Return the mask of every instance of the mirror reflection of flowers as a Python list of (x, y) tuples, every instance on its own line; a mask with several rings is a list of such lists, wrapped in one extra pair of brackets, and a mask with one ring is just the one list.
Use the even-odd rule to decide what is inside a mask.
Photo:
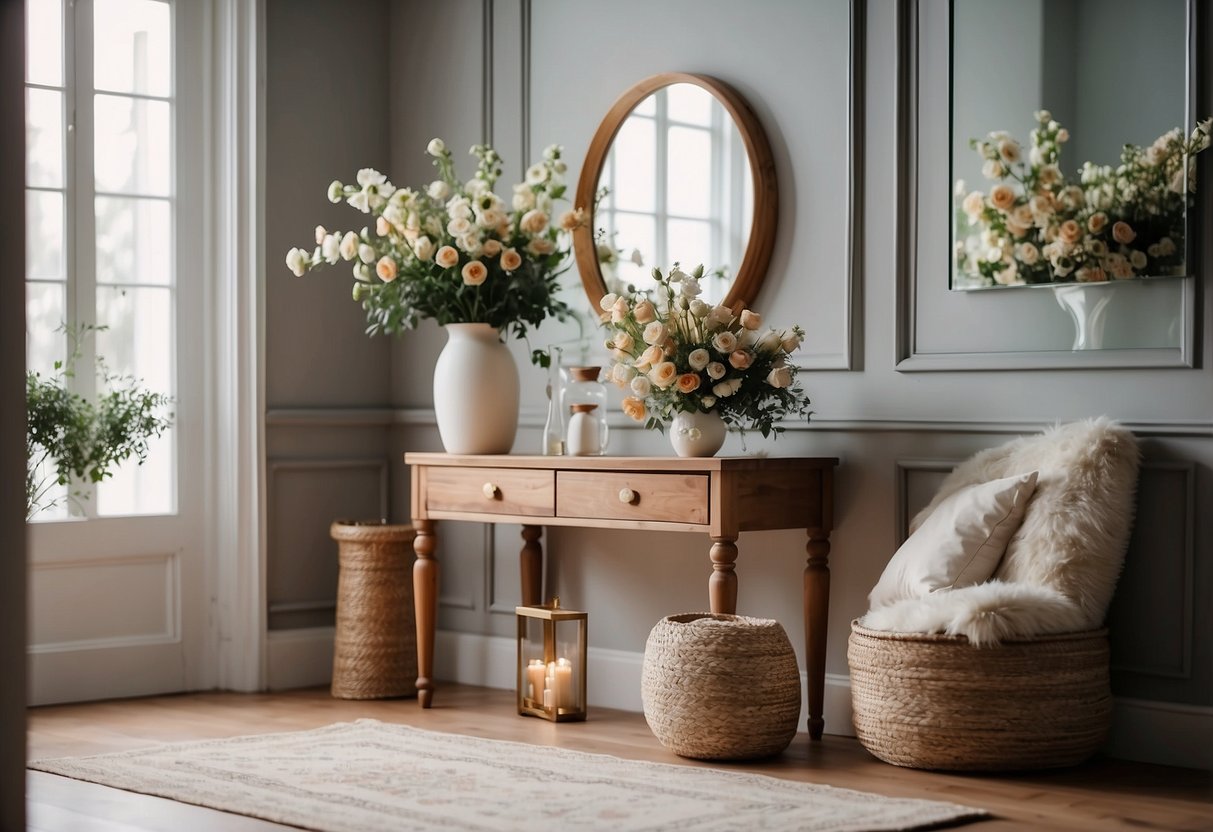
[(367, 334), (391, 334), (414, 328), (421, 319), (432, 318), (439, 324), (485, 323), (519, 337), (551, 315), (564, 320), (571, 310), (557, 295), (559, 275), (567, 268), (568, 233), (587, 221), (584, 210), (569, 210), (553, 223), (553, 206), (565, 194), (560, 146), (553, 145), (544, 150), (543, 160), (526, 169), (524, 181), (513, 186), (509, 204), (493, 190), (501, 171), (501, 157), (488, 145), (474, 145), (469, 152), (479, 160), (476, 175), (465, 183), (457, 178), (450, 150), (436, 137), (426, 148), (440, 176), (423, 189), (397, 188), (381, 172), (368, 168), (358, 171), (356, 185), (333, 181), (327, 194), (332, 203), (345, 202), (374, 218), (373, 228), (342, 232), (316, 227), (314, 251), (294, 247), (286, 254), (286, 264), (297, 277), (323, 265), (351, 262), (354, 280), (352, 296), (367, 311)]
[(797, 379), (798, 369), (788, 358), (805, 339), (802, 327), (761, 332), (762, 316), (746, 308), (736, 315), (730, 308), (701, 301), (702, 265), (689, 275), (675, 266), (666, 277), (657, 269), (652, 270), (656, 288), (650, 295), (630, 290), (627, 295), (608, 294), (601, 300), (602, 319), (610, 334), (605, 345), (615, 360), (608, 377), (630, 394), (622, 400), (622, 411), (648, 428), (661, 431), (677, 412), (717, 412), (726, 426), (741, 431), (756, 429), (765, 437), (785, 430), (777, 423), (795, 418), (810, 419), (809, 400)]
[(1186, 141), (1178, 127), (1162, 135), (1148, 149), (1126, 144), (1117, 167), (1084, 163), (1077, 182), (1065, 179), (1060, 166), (1060, 151), (1070, 134), (1045, 109), (1034, 114), (1039, 126), (1031, 132), (1032, 144), (1025, 161), (1019, 142), (1001, 130), (969, 143), (984, 159), (983, 176), (992, 183), (988, 195), (979, 190), (967, 191), (962, 179), (956, 183), (956, 244), (954, 255), (960, 282), (965, 285), (1008, 285), (1059, 282), (1088, 282), (1183, 274), (1185, 210), (1195, 189), (1195, 155), (1210, 146), (1210, 120), (1201, 121)]

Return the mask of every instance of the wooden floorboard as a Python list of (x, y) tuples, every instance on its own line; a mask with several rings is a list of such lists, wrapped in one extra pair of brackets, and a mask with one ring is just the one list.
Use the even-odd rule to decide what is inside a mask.
[[(324, 689), (268, 694), (203, 693), (35, 708), (29, 711), (29, 759), (85, 755), (147, 747), (159, 743), (304, 729), (361, 718), (408, 724), (432, 730), (555, 746), (634, 759), (700, 766), (709, 764), (682, 759), (665, 750), (650, 732), (641, 714), (593, 708), (587, 722), (556, 724), (516, 715), (511, 692), (447, 684), (437, 694), (434, 709), (420, 710), (415, 700), (349, 701), (332, 699)], [(814, 744), (800, 733), (785, 753), (769, 761), (714, 766), (895, 796), (937, 799), (985, 808), (997, 817), (963, 827), (987, 832), (1017, 829), (1064, 830), (1171, 830), (1213, 832), (1213, 785), (1210, 773), (1100, 759), (1069, 770), (996, 776), (930, 773), (889, 766), (870, 756), (854, 739), (832, 736)], [(45, 832), (192, 832), (198, 830), (261, 832), (289, 827), (32, 771), (28, 775), (29, 829)]]

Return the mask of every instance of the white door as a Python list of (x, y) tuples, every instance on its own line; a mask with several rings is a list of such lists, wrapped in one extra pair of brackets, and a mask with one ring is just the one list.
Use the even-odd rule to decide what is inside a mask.
[(171, 0), (28, 0), (27, 49), (27, 346), (29, 367), (48, 375), (69, 350), (60, 323), (92, 324), (107, 328), (82, 341), (73, 388), (87, 397), (97, 391), (92, 362), (100, 354), (112, 374), (137, 377), (143, 387), (172, 396), (173, 427), (151, 446), (145, 465), (125, 464), (101, 484), (72, 483), (80, 498), (36, 515), (29, 527), (31, 703), (38, 704), (166, 692), (200, 687), (205, 678), (207, 579), (203, 537), (204, 492), (203, 343), (201, 255), (202, 188), (199, 116), (203, 94), (201, 4)]

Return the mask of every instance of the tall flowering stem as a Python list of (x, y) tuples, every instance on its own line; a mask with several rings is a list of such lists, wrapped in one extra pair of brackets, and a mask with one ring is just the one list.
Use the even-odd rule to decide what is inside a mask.
[(626, 415), (660, 432), (677, 412), (717, 412), (728, 427), (740, 431), (756, 429), (765, 437), (784, 432), (780, 423), (794, 418), (810, 419), (809, 401), (797, 379), (799, 370), (788, 358), (803, 343), (804, 331), (799, 327), (761, 332), (761, 315), (747, 309), (735, 314), (730, 308), (701, 301), (702, 265), (687, 275), (677, 265), (666, 275), (654, 268), (655, 290), (641, 294), (630, 287), (627, 294), (609, 293), (601, 300), (602, 318), (609, 334), (605, 344), (615, 361), (608, 374), (615, 383), (629, 392), (621, 404)]
[(1187, 140), (1178, 128), (1161, 135), (1148, 149), (1126, 144), (1118, 167), (1083, 164), (1077, 182), (1066, 178), (1060, 165), (1061, 148), (1070, 135), (1045, 109), (1035, 113), (1038, 126), (1031, 132), (1031, 146), (1026, 159), (1017, 140), (1001, 130), (969, 143), (983, 158), (983, 175), (991, 184), (989, 193), (966, 189), (963, 181), (956, 182), (956, 243), (954, 257), (961, 282), (968, 285), (1006, 285), (1059, 282), (1090, 282), (1181, 274), (1184, 266), (1184, 216), (1196, 186), (1194, 157), (1209, 146), (1211, 120), (1200, 122)]

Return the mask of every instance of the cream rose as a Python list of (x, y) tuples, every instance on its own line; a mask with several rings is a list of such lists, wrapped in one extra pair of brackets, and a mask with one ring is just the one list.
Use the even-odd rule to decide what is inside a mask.
[(422, 236), (417, 239), (413, 245), (414, 253), (418, 259), (423, 262), (427, 262), (434, 256), (435, 246), (432, 240), (427, 236)]
[(662, 361), (664, 357), (664, 350), (659, 346), (654, 345), (645, 349), (635, 363), (638, 369), (642, 369), (653, 366)]
[(653, 321), (646, 326), (643, 332), (643, 338), (646, 344), (655, 345), (664, 343), (668, 334), (665, 325), (658, 321)]
[(701, 379), (697, 373), (685, 373), (678, 376), (676, 384), (680, 393), (688, 394), (699, 388), (701, 383)]
[(1140, 271), (1145, 269), (1148, 263), (1146, 253), (1139, 250), (1132, 250), (1129, 256), (1129, 260), (1134, 269)]
[(636, 375), (631, 381), (629, 386), (631, 391), (636, 395), (644, 398), (650, 394), (652, 387), (650, 380), (645, 375)]
[(966, 196), (962, 203), (962, 209), (971, 220), (976, 219), (981, 213), (984, 207), (984, 195), (978, 191), (973, 191)]
[(627, 397), (622, 400), (621, 407), (624, 414), (636, 421), (642, 421), (646, 418), (647, 410), (642, 399), (635, 397)]
[(397, 275), (397, 266), (394, 260), (388, 256), (384, 256), (378, 260), (375, 267), (377, 276), (385, 283), (389, 283), (396, 279)]
[(710, 361), (710, 354), (707, 349), (697, 348), (690, 353), (687, 360), (692, 369), (699, 371), (705, 369)]
[(566, 231), (572, 231), (587, 224), (587, 215), (584, 208), (577, 208), (565, 212), (561, 217), (559, 223), (561, 228)]
[(608, 293), (600, 299), (599, 305), (601, 310), (609, 312), (619, 299), (618, 295), (614, 293)]
[(726, 381), (722, 381), (712, 387), (712, 391), (718, 398), (726, 398), (736, 393), (739, 389), (742, 383), (742, 379), (738, 378), (734, 378)]
[(622, 387), (626, 385), (637, 376), (637, 370), (632, 366), (622, 362), (614, 365), (611, 371), (611, 378), (618, 386)]
[(713, 347), (720, 353), (726, 355), (732, 353), (737, 347), (737, 337), (731, 332), (725, 331), (717, 334), (713, 337), (712, 342)]
[(729, 356), (729, 362), (735, 369), (744, 370), (748, 368), (752, 363), (753, 359), (752, 355), (747, 351), (743, 350), (735, 350)]
[(469, 219), (460, 217), (449, 221), (446, 227), (447, 233), (454, 237), (459, 237), (466, 236), (474, 229)]
[(461, 271), (463, 281), (466, 285), (477, 286), (483, 284), (487, 278), (488, 274), (487, 268), (480, 260), (472, 260), (465, 264)]
[(439, 180), (431, 182), (428, 187), (427, 192), (429, 196), (437, 200), (443, 201), (449, 198), (451, 194), (450, 186), (445, 181)]
[(1136, 233), (1130, 225), (1123, 221), (1117, 221), (1112, 228), (1112, 235), (1114, 240), (1119, 243), (1127, 245), (1133, 241), (1136, 237)]
[(635, 344), (633, 336), (626, 332), (617, 332), (611, 339), (614, 349), (630, 353)]
[(793, 379), (792, 367), (786, 365), (774, 368), (767, 374), (766, 381), (770, 386), (781, 389), (789, 387)]
[(1021, 156), (1021, 149), (1016, 141), (1008, 139), (1004, 139), (998, 143), (998, 152), (1002, 159), (1008, 163), (1014, 163), (1020, 160)]
[(702, 319), (706, 317), (712, 309), (711, 305), (696, 297), (690, 302), (689, 307), (690, 312), (697, 318)]
[(518, 252), (512, 248), (506, 248), (501, 254), (501, 266), (506, 272), (511, 272), (521, 267), (522, 259)]
[(670, 386), (675, 380), (678, 375), (677, 369), (674, 363), (669, 361), (663, 361), (654, 364), (647, 374), (651, 382), (660, 389), (664, 389)]
[(530, 241), (526, 247), (527, 251), (533, 254), (541, 256), (545, 256), (552, 253), (555, 247), (553, 242), (543, 237), (536, 237)]
[(761, 315), (745, 308), (741, 313), (740, 318), (740, 322), (743, 327), (748, 330), (756, 330), (761, 327), (762, 320)]
[(618, 324), (623, 322), (627, 318), (630, 309), (629, 304), (626, 298), (617, 296), (615, 301), (610, 310), (610, 317), (612, 322)]
[(1108, 215), (1101, 211), (1093, 214), (1087, 219), (1087, 227), (1090, 232), (1096, 234), (1100, 233), (1106, 226), (1108, 221)]
[(543, 211), (538, 209), (532, 209), (524, 214), (519, 222), (519, 227), (522, 232), (529, 234), (537, 234), (543, 231), (547, 227), (549, 218), (547, 214)]
[(715, 306), (707, 316), (709, 325), (720, 326), (726, 326), (732, 322), (734, 316), (730, 308), (723, 306)]
[(435, 255), (435, 260), (436, 264), (443, 268), (451, 268), (458, 264), (459, 260), (459, 253), (455, 248), (449, 245), (445, 245), (438, 249)]
[(781, 347), (785, 353), (790, 353), (798, 349), (803, 341), (803, 336), (798, 333), (794, 330), (785, 330), (782, 335)]
[(656, 321), (656, 310), (652, 302), (646, 299), (638, 302), (633, 310), (633, 315), (637, 323), (642, 324), (647, 324)]
[(764, 355), (772, 355), (781, 349), (783, 337), (781, 333), (775, 330), (768, 330), (757, 341), (754, 345), (753, 349), (757, 352)]
[(1030, 266), (1035, 264), (1039, 261), (1040, 253), (1034, 244), (1028, 242), (1024, 242), (1017, 248), (1016, 255), (1023, 263)]
[(726, 370), (723, 364), (719, 362), (710, 362), (707, 366), (706, 370), (710, 378), (714, 380), (717, 380), (725, 376)]
[(991, 189), (990, 198), (991, 203), (997, 210), (1005, 212), (1013, 207), (1015, 200), (1015, 192), (1011, 187), (1005, 184), (1000, 184)]

